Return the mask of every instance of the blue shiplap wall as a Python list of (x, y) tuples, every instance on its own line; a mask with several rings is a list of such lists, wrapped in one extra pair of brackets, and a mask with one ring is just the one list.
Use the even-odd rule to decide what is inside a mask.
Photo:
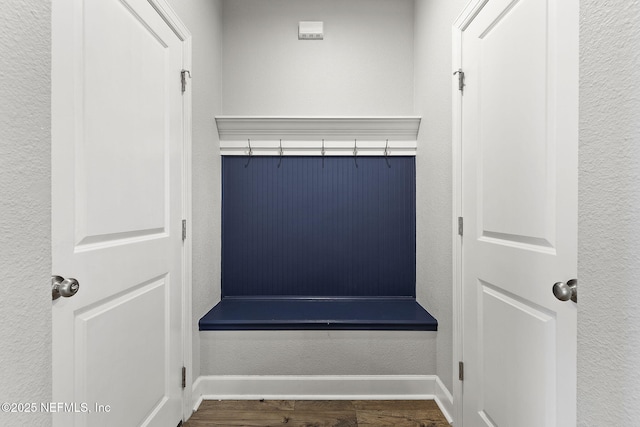
[(247, 157), (224, 156), (223, 160), (222, 247), (222, 297), (261, 296), (326, 296), (355, 297), (398, 296), (415, 297), (415, 157), (390, 157), (388, 167), (384, 157), (358, 157), (356, 168), (353, 157), (325, 157), (309, 157), (252, 157), (247, 166)]

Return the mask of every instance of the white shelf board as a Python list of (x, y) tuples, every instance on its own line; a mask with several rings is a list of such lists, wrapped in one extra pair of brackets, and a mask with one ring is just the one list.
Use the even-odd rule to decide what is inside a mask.
[(306, 117), (296, 116), (287, 117), (283, 116), (216, 116), (216, 122), (221, 140), (245, 140), (249, 139), (262, 140), (278, 139), (297, 140), (349, 140), (353, 139), (370, 140), (417, 140), (417, 136), (421, 118), (417, 116), (357, 117), (332, 117), (310, 116)]
[(305, 116), (216, 116), (216, 122), (220, 139), (221, 155), (249, 155), (249, 142), (253, 155), (279, 155), (282, 146), (282, 155), (322, 155), (324, 139), (324, 154), (329, 156), (336, 155), (353, 155), (355, 147), (358, 155), (384, 155), (387, 147), (387, 155), (416, 155), (417, 137), (421, 120), (420, 116), (351, 117)]

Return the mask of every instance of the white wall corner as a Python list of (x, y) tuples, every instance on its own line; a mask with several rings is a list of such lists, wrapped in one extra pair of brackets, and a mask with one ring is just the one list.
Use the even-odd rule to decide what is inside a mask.
[(194, 413), (204, 400), (257, 400), (261, 399), (272, 400), (435, 400), (448, 422), (452, 423), (453, 396), (436, 375), (356, 375), (332, 376), (324, 375), (290, 376), (286, 375), (274, 376), (212, 376), (201, 376), (194, 382), (192, 392), (192, 404)]

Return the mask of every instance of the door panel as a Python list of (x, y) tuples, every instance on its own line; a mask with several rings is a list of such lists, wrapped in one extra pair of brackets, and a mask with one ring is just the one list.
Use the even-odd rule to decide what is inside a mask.
[[(556, 326), (554, 317), (545, 309), (513, 295), (505, 293), (504, 288), (491, 285), (485, 282), (479, 281), (478, 313), (479, 357), (481, 391), (481, 414), (494, 423), (486, 425), (532, 427), (546, 426), (555, 415), (549, 411), (555, 393), (545, 396), (537, 396), (535, 391), (544, 389), (546, 383), (554, 383), (555, 361), (550, 355), (554, 353)], [(503, 407), (508, 407), (511, 411), (505, 411)]]
[[(77, 360), (84, 362), (80, 372), (87, 385), (127, 384), (127, 394), (112, 386), (102, 390), (97, 387), (88, 387), (83, 402), (109, 402), (113, 408), (120, 408), (117, 412), (101, 413), (91, 421), (108, 425), (141, 425), (147, 416), (150, 408), (156, 409), (163, 404), (170, 393), (166, 376), (168, 360), (165, 356), (165, 349), (170, 340), (170, 332), (166, 327), (169, 318), (168, 307), (167, 277), (162, 277), (145, 284), (129, 289), (125, 294), (103, 301), (86, 311), (79, 312), (76, 317), (76, 340), (75, 349)], [(118, 353), (128, 356), (114, 361), (112, 347), (118, 348)], [(149, 313), (142, 318), (139, 313)], [(131, 395), (138, 397), (131, 400)], [(80, 382), (79, 389), (84, 386)]]
[[(78, 204), (78, 226), (82, 243), (109, 241), (123, 237), (163, 232), (165, 228), (167, 196), (165, 162), (167, 158), (168, 140), (167, 107), (171, 105), (170, 92), (165, 85), (175, 82), (175, 74), (171, 83), (168, 78), (172, 63), (167, 43), (172, 35), (157, 15), (146, 14), (144, 18), (122, 2), (112, 0), (84, 3), (85, 22), (84, 35), (83, 108), (79, 119), (84, 143), (78, 144), (76, 184), (81, 190), (78, 196), (84, 198), (84, 203)], [(127, 102), (108, 102), (118, 98)], [(109, 209), (115, 205), (122, 209)]]
[[(53, 393), (55, 402), (85, 403), (90, 411), (62, 412), (53, 415), (54, 426), (175, 426), (181, 418), (182, 317), (182, 153), (183, 135), (180, 75), (184, 44), (147, 0), (62, 0), (53, 3), (53, 158), (53, 274), (77, 278), (81, 290), (73, 297), (53, 301)], [(97, 411), (95, 405), (109, 405), (109, 410)]]
[(462, 247), (463, 277), (463, 344), (465, 367), (463, 390), (463, 422), (465, 426), (491, 426), (546, 427), (575, 425), (576, 349), (576, 305), (571, 302), (559, 302), (552, 294), (553, 283), (577, 277), (577, 2), (573, 0), (493, 0), (487, 2), (462, 33), (462, 67), (465, 72), (466, 84), (462, 100), (462, 208), (465, 224)]
[(522, 243), (551, 248), (555, 239), (555, 182), (553, 168), (547, 169), (548, 162), (553, 160), (555, 150), (553, 134), (549, 134), (547, 126), (548, 105), (546, 101), (547, 75), (546, 22), (547, 6), (545, 1), (523, 0), (507, 5), (497, 18), (478, 23), (477, 45), (480, 50), (478, 60), (478, 84), (479, 98), (478, 121), (481, 162), (479, 166), (480, 204), (479, 212), (482, 216), (482, 236), (503, 240), (507, 243)]

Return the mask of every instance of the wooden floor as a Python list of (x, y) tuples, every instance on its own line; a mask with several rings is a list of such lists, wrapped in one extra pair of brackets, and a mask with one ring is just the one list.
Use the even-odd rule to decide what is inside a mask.
[(198, 410), (183, 426), (188, 427), (223, 426), (250, 426), (255, 427), (278, 426), (294, 426), (317, 427), (331, 426), (340, 427), (356, 426), (447, 427), (450, 426), (434, 401), (415, 400), (411, 401), (305, 401), (284, 400), (280, 401), (203, 401)]

